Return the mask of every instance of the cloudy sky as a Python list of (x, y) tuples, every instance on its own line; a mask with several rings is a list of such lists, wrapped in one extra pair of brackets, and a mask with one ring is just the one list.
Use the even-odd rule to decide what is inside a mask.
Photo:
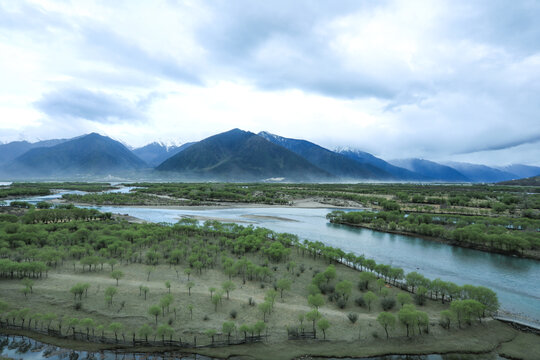
[(535, 1), (413, 1), (234, 1), (154, 1), (20, 1), (0, 0), (0, 142), (72, 137), (95, 131), (137, 147), (156, 140), (179, 143), (200, 139), (235, 127), (255, 132), (265, 130), (288, 137), (308, 139), (330, 148), (347, 145), (388, 159), (410, 157), (495, 164), (520, 163), (540, 165), (540, 3)]

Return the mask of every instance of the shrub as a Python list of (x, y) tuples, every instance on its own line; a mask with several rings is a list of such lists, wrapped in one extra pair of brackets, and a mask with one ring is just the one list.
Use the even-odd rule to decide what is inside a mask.
[(255, 306), (256, 304), (252, 297), (250, 297), (248, 301), (248, 304), (251, 306)]
[(357, 321), (359, 317), (357, 313), (349, 313), (347, 316), (350, 321), (353, 324), (357, 322), (355, 321)]
[(300, 264), (299, 269), (301, 273), (304, 273), (305, 269), (305, 265), (304, 264)]
[(381, 306), (384, 311), (388, 311), (394, 308), (396, 302), (394, 298), (385, 298), (381, 299)]
[(74, 309), (77, 311), (81, 310), (82, 308), (82, 303), (80, 302), (76, 302), (74, 305)]
[(167, 324), (168, 322), (169, 327), (170, 326), (174, 323), (174, 319), (173, 318), (169, 318)]
[(363, 298), (364, 297), (359, 297), (355, 299), (355, 301), (356, 305), (360, 307), (364, 307), (366, 306), (365, 301)]
[(424, 305), (425, 303), (426, 297), (423, 295), (415, 294), (414, 297), (415, 303), (420, 306)]
[(260, 283), (260, 288), (263, 289), (265, 288), (265, 284), (264, 283)]
[(335, 291), (335, 286), (331, 284), (323, 284), (319, 286), (320, 289), (322, 294), (324, 295), (329, 294), (333, 294)]
[(230, 316), (232, 319), (236, 319), (237, 315), (237, 311), (233, 309), (233, 310), (230, 311)]
[(347, 301), (343, 298), (339, 298), (336, 303), (337, 305), (340, 309), (344, 309), (347, 303)]
[(204, 321), (206, 321), (210, 320), (209, 316), (207, 315), (206, 314), (203, 318)]

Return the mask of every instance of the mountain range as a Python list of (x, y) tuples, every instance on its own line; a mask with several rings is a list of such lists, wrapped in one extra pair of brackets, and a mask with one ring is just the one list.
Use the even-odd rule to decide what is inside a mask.
[(36, 142), (18, 141), (0, 145), (0, 179), (45, 178), (60, 179), (70, 176), (92, 176), (99, 178), (110, 175), (123, 175), (132, 178), (141, 177), (159, 179), (203, 181), (317, 181), (329, 182), (346, 181), (385, 181), (390, 182), (403, 181), (426, 182), (481, 182), (492, 183), (540, 175), (540, 167), (519, 164), (491, 167), (483, 165), (451, 162), (439, 163), (423, 159), (399, 159), (387, 161), (357, 149), (337, 149), (333, 151), (306, 140), (288, 138), (266, 132), (255, 133), (235, 129), (195, 142), (186, 143), (180, 146), (169, 146), (156, 142), (131, 150), (119, 141), (94, 133), (70, 139), (56, 139)]

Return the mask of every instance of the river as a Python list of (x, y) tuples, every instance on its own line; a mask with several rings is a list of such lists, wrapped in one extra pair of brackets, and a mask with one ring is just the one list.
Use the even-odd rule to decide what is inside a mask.
[[(501, 309), (534, 324), (540, 324), (540, 261), (520, 258), (458, 247), (414, 237), (393, 234), (329, 223), (324, 216), (332, 209), (313, 209), (285, 207), (239, 208), (200, 210), (187, 210), (118, 206), (93, 206), (100, 211), (127, 214), (150, 222), (176, 222), (183, 216), (191, 216), (207, 218), (217, 218), (233, 222), (240, 221), (268, 228), (274, 231), (293, 233), (304, 239), (321, 242), (358, 255), (362, 254), (380, 263), (403, 268), (406, 272), (417, 271), (430, 279), (439, 278), (459, 284), (483, 285), (496, 291), (501, 305)], [(61, 194), (32, 198), (24, 200), (35, 202), (61, 196)], [(279, 220), (272, 217), (286, 218), (292, 221)], [(123, 187), (122, 192), (130, 190)]]

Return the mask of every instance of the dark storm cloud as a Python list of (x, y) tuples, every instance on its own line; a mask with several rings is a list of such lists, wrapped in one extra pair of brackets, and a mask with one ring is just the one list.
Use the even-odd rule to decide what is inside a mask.
[(58, 90), (52, 92), (44, 95), (42, 99), (35, 103), (35, 106), (52, 118), (57, 118), (61, 119), (70, 118), (82, 119), (104, 123), (111, 123), (122, 122), (128, 120), (135, 120), (143, 118), (147, 100), (145, 99), (140, 102), (132, 102), (118, 96), (106, 94), (101, 92), (95, 92), (84, 89), (77, 89), (71, 88)]

